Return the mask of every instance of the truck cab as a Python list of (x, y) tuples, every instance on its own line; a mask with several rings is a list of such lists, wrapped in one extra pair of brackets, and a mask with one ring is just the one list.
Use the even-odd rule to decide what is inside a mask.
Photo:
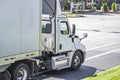
[[(88, 37), (86, 33), (83, 38), (80, 39), (78, 35), (77, 37), (75, 34), (76, 29), (75, 31), (75, 25), (72, 26), (72, 31), (70, 25), (69, 26), (69, 22), (67, 18), (67, 17), (61, 14), (62, 15), (56, 15), (56, 17), (52, 17), (51, 15), (43, 15), (42, 18), (42, 53), (43, 51), (42, 56), (46, 59), (50, 59), (52, 64), (52, 69), (57, 70), (65, 68), (70, 67), (74, 70), (79, 69), (80, 65), (84, 62), (86, 52), (85, 54), (86, 47), (85, 49), (85, 46), (81, 43), (81, 39)], [(47, 57), (50, 56), (49, 58)]]

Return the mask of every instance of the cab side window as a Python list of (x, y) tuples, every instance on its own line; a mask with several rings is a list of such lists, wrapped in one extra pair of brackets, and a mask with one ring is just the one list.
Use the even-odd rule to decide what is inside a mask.
[(51, 33), (52, 31), (52, 25), (50, 21), (42, 21), (42, 33)]
[(60, 28), (61, 34), (66, 35), (70, 34), (69, 33), (69, 29), (68, 25), (66, 21), (62, 21), (61, 23), (60, 21), (60, 25), (61, 29)]

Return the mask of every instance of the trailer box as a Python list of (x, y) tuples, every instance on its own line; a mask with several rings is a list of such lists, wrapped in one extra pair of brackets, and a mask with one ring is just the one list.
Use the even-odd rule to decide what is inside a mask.
[[(4, 65), (6, 63), (3, 63), (5, 59), (13, 56), (16, 57), (16, 60), (18, 60), (17, 57), (15, 56), (18, 56), (20, 61), (20, 59), (30, 58), (31, 56), (27, 55), (31, 52), (35, 52), (34, 57), (39, 55), (41, 51), (40, 47), (41, 43), (41, 30), (42, 32), (41, 23), (41, 16), (42, 14), (41, 9), (42, 11), (41, 3), (42, 5), (41, 0), (0, 0), (0, 65)], [(27, 54), (25, 57), (24, 54)], [(20, 56), (21, 55), (23, 56)]]

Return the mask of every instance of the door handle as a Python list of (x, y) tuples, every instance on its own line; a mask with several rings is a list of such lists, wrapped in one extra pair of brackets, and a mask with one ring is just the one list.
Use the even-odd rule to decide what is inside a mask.
[(61, 51), (62, 47), (62, 44), (60, 44), (59, 48)]

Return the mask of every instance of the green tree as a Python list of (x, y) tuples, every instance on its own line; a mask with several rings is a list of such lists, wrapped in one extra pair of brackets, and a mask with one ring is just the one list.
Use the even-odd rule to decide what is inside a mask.
[(70, 1), (69, 1), (64, 5), (63, 9), (66, 10), (70, 10)]

